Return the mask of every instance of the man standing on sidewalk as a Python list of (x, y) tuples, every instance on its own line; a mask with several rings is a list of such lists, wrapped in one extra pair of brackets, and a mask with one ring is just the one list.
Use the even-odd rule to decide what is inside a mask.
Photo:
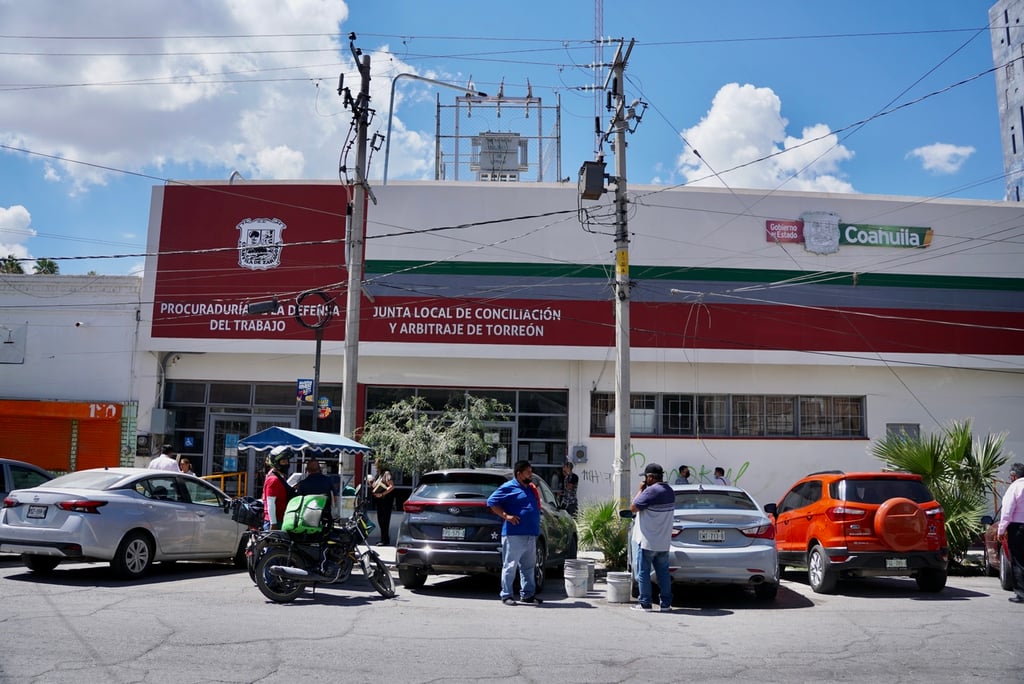
[(675, 495), (671, 487), (664, 480), (664, 469), (654, 462), (645, 467), (644, 479), (630, 507), (637, 517), (635, 522), (637, 535), (636, 542), (639, 547), (637, 554), (637, 579), (639, 587), (639, 604), (634, 606), (632, 610), (652, 611), (652, 592), (651, 571), (653, 566), (658, 579), (660, 612), (671, 612), (671, 580), (669, 572), (669, 553), (674, 521)]
[(504, 605), (515, 606), (517, 602), (514, 597), (514, 581), (517, 568), (520, 574), (521, 587), (520, 602), (539, 605), (544, 602), (536, 596), (536, 584), (535, 577), (537, 540), (540, 534), (540, 500), (538, 491), (532, 481), (532, 466), (529, 461), (521, 460), (515, 463), (513, 478), (495, 490), (487, 500), (487, 506), (504, 521), (501, 536), (502, 559), (501, 588), (500, 597)]
[(1024, 603), (1024, 463), (1014, 463), (1010, 469), (1010, 484), (1002, 499), (998, 529), (998, 540), (1007, 542), (1011, 565), (1011, 569), (1015, 595), (1008, 600), (1019, 604)]

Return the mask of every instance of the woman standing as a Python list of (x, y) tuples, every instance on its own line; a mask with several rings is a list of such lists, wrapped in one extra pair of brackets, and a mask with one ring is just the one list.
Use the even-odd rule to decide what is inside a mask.
[(394, 486), (392, 473), (377, 459), (375, 463), (376, 476), (372, 483), (371, 490), (377, 516), (377, 523), (380, 529), (381, 539), (378, 546), (391, 546), (390, 525), (391, 515), (394, 505)]

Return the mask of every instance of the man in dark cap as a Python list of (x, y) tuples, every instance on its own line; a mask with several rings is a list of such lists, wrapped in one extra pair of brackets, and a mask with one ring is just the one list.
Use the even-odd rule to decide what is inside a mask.
[(634, 498), (630, 508), (636, 516), (634, 541), (639, 547), (636, 556), (636, 570), (639, 589), (639, 603), (631, 609), (648, 612), (652, 610), (652, 594), (651, 571), (653, 566), (658, 579), (660, 612), (671, 612), (671, 578), (669, 572), (669, 552), (673, 530), (675, 499), (674, 490), (664, 481), (664, 470), (658, 463), (649, 463), (644, 470), (643, 481)]

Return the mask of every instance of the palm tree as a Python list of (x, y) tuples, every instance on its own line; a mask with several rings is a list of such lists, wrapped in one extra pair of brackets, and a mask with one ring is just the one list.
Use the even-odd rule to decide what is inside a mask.
[(917, 438), (901, 433), (888, 435), (871, 446), (871, 452), (890, 468), (918, 474), (943, 508), (951, 560), (957, 563), (961, 561), (980, 527), (980, 518), (987, 511), (990, 498), (996, 491), (996, 477), (1010, 458), (1002, 452), (1006, 434), (987, 435), (983, 441), (973, 440), (970, 421), (962, 422), (955, 421), (941, 433)]
[(24, 274), (24, 270), (20, 262), (13, 254), (9, 254), (0, 264), (0, 273), (11, 274)]
[(620, 517), (619, 512), (620, 506), (614, 499), (585, 504), (580, 510), (577, 517), (577, 525), (580, 546), (584, 549), (602, 551), (603, 561), (608, 571), (621, 571), (627, 567), (629, 521)]
[(54, 275), (59, 273), (59, 266), (55, 261), (44, 258), (38, 258), (33, 268), (34, 274), (41, 274)]

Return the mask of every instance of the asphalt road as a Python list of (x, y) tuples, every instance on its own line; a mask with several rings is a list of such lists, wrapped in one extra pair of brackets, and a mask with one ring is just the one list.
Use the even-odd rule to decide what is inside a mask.
[(8, 556), (0, 559), (0, 681), (57, 683), (188, 682), (556, 682), (901, 682), (1024, 681), (1021, 635), (1024, 630), (1024, 608), (1010, 603), (994, 577), (953, 577), (942, 594), (921, 594), (912, 579), (887, 579), (841, 584), (839, 595), (815, 595), (800, 575), (788, 574), (775, 603), (757, 602), (751, 593), (707, 588), (677, 593), (672, 614), (639, 613), (606, 601), (606, 585), (599, 581), (585, 598), (567, 598), (562, 580), (549, 577), (543, 606), (503, 606), (497, 599), (497, 582), (490, 578), (432, 577), (424, 589), (412, 592), (400, 588), (395, 599), (381, 599), (357, 571), (346, 584), (323, 588), (284, 606), (267, 602), (244, 573), (225, 566), (191, 563), (160, 565), (142, 582), (128, 583), (114, 579), (106, 564), (68, 564), (46, 577), (34, 576)]

